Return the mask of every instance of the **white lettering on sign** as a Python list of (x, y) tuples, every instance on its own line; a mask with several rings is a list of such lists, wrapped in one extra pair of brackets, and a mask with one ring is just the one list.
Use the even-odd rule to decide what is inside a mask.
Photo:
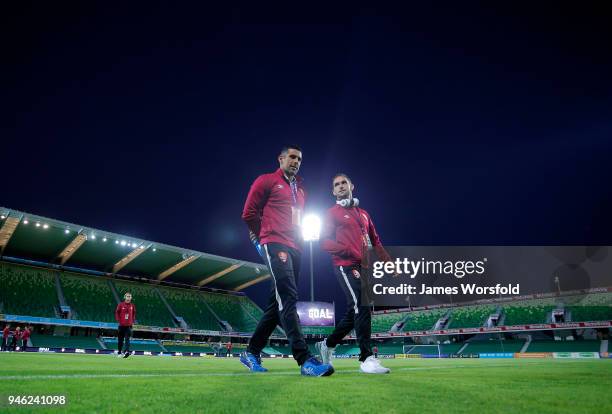
[(320, 308), (322, 309), (315, 308), (311, 308), (308, 310), (308, 314), (309, 318), (318, 319), (333, 319), (333, 315), (331, 314), (330, 309)]

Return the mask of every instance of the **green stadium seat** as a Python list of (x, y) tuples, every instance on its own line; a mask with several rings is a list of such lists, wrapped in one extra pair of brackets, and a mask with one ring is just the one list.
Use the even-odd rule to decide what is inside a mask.
[(115, 322), (114, 314), (117, 304), (116, 300), (109, 285), (108, 279), (101, 278), (90, 276), (79, 276), (65, 272), (60, 275), (60, 280), (62, 288), (67, 304), (71, 307), (73, 314), (72, 318), (81, 320), (107, 322)]
[(568, 299), (568, 305), (565, 309), (571, 312), (571, 321), (576, 322), (599, 321), (607, 321), (612, 320), (612, 293), (603, 292), (605, 293), (598, 293), (577, 297), (573, 300)]
[(351, 345), (340, 345), (336, 346), (335, 353), (335, 355), (359, 355), (360, 351), (359, 347), (358, 347), (353, 344)]
[(469, 306), (454, 308), (451, 313), (451, 319), (448, 328), (451, 329), (464, 328), (479, 327), (483, 326), (489, 316), (496, 311), (496, 306), (484, 305), (479, 305), (475, 306)]
[(504, 325), (508, 326), (513, 325), (539, 324), (547, 322), (547, 316), (552, 310), (556, 308), (555, 299), (549, 298), (544, 299), (537, 299), (514, 302), (502, 305), (505, 316)]
[(433, 329), (433, 328), (436, 323), (447, 311), (446, 309), (435, 309), (433, 310), (428, 310), (408, 312), (405, 324), (402, 331), (406, 332), (413, 331), (424, 331)]
[(59, 307), (59, 302), (56, 289), (54, 272), (50, 270), (6, 263), (0, 263), (0, 312), (10, 314), (44, 317), (57, 317), (58, 313), (56, 312)]
[(475, 341), (469, 342), (467, 347), (462, 352), (462, 354), (494, 353), (516, 353), (520, 351), (526, 341), (522, 340), (487, 340), (485, 341)]
[(408, 313), (406, 312), (397, 312), (393, 313), (381, 313), (372, 315), (372, 333), (384, 333), (389, 331), (397, 322), (401, 321), (405, 318)]
[(259, 321), (241, 306), (245, 298), (238, 296), (209, 293), (204, 293), (206, 301), (220, 319), (228, 322), (232, 327), (234, 331), (241, 332), (254, 332), (258, 322)]
[(32, 334), (31, 339), (32, 346), (48, 348), (69, 348), (92, 349), (103, 349), (102, 347), (95, 337), (73, 336), (58, 336), (48, 335)]
[[(279, 345), (271, 345), (269, 346), (264, 348), (263, 352), (274, 354), (291, 355), (291, 350), (288, 344), (283, 346)], [(270, 352), (266, 351), (267, 347)]]
[(532, 341), (526, 351), (527, 352), (599, 352), (601, 342), (597, 340), (587, 340), (565, 341), (544, 340), (542, 341)]
[(400, 354), (404, 353), (404, 345), (403, 340), (394, 340), (386, 342), (373, 344), (371, 346), (377, 345), (379, 350), (378, 354)]
[(190, 343), (179, 343), (171, 341), (162, 341), (163, 347), (169, 352), (194, 353), (214, 353), (214, 351), (210, 344)]
[(206, 297), (204, 293), (197, 291), (183, 289), (163, 287), (159, 287), (159, 290), (167, 301), (177, 316), (181, 316), (192, 329), (196, 329), (218, 331), (222, 329), (219, 323), (215, 317), (210, 311), (204, 302)]
[(450, 344), (442, 344), (441, 347), (441, 353), (444, 354), (458, 354), (460, 349), (462, 348), (464, 344), (462, 343), (454, 343)]
[[(419, 354), (436, 355), (439, 353), (437, 345), (423, 345), (421, 346), (415, 346), (411, 348), (408, 352), (408, 354)], [(440, 353), (443, 353), (442, 352), (440, 348)]]

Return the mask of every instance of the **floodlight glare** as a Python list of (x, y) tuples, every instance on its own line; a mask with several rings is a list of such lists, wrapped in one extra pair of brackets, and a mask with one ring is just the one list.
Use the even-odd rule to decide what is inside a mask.
[(43, 227), (44, 229), (48, 229), (49, 227), (49, 225), (48, 224), (44, 224)]
[(69, 229), (65, 229), (65, 234), (69, 234), (70, 232), (70, 230)]
[(321, 222), (320, 218), (316, 215), (312, 214), (309, 214), (304, 217), (302, 225), (302, 232), (304, 241), (314, 241), (319, 240), (320, 236)]
[(38, 221), (36, 224), (36, 227), (40, 227), (41, 225)]
[(107, 238), (105, 237), (101, 240), (104, 242), (108, 241), (107, 240)]
[(126, 245), (126, 241), (123, 240), (120, 242), (121, 246), (125, 246)]

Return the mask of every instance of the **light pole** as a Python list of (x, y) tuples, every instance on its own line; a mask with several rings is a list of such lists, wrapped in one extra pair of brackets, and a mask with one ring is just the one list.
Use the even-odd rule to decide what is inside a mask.
[(561, 293), (560, 282), (559, 277), (556, 275), (555, 274), (554, 281), (557, 287), (559, 297), (560, 295), (561, 297)]
[(314, 281), (313, 258), (313, 242), (319, 240), (320, 236), (321, 222), (320, 218), (316, 215), (312, 214), (307, 214), (304, 218), (302, 225), (302, 233), (304, 241), (309, 242), (310, 256), (310, 299), (312, 303), (314, 300)]

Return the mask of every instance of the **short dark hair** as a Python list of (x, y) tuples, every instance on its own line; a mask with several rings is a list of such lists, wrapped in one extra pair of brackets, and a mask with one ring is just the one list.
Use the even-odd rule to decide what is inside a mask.
[(302, 152), (302, 150), (299, 146), (295, 145), (285, 145), (281, 150), (280, 154), (282, 155), (287, 154), (290, 149), (293, 149)]
[(348, 181), (352, 183), (352, 181), (348, 175), (344, 173), (340, 172), (339, 172), (335, 174), (332, 179), (332, 183), (337, 177), (345, 177)]

